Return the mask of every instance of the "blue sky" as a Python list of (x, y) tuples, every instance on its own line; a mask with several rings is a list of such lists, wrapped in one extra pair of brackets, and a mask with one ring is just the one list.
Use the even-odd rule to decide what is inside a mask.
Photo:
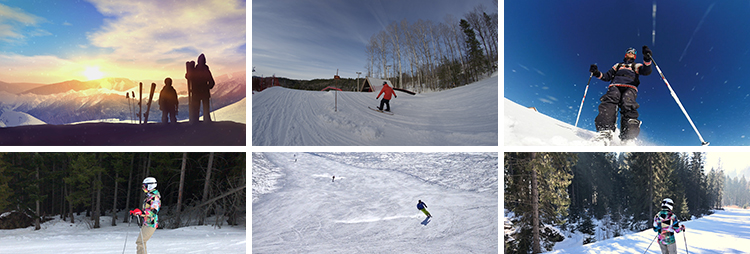
[(246, 1), (158, 1), (140, 0), (118, 1), (100, 0), (78, 1), (71, 0), (55, 1), (39, 1), (13, 0), (0, 2), (0, 70), (0, 81), (16, 83), (28, 82), (37, 83), (54, 83), (73, 79), (87, 80), (86, 70), (96, 68), (103, 76), (129, 78), (135, 80), (153, 79), (160, 80), (167, 76), (180, 77), (184, 74), (184, 63), (189, 60), (195, 60), (200, 53), (206, 53), (207, 61), (213, 72), (222, 74), (246, 70)]
[[(720, 146), (750, 146), (750, 83), (744, 74), (750, 69), (750, 22), (746, 15), (750, 12), (750, 1), (595, 1), (588, 0), (572, 2), (553, 1), (540, 4), (536, 1), (505, 1), (504, 6), (504, 97), (522, 105), (537, 108), (540, 112), (574, 125), (589, 75), (589, 65), (596, 63), (603, 72), (621, 61), (627, 48), (632, 47), (638, 49), (637, 61), (642, 62), (641, 46), (646, 45), (652, 49), (654, 58), (705, 140)], [(638, 97), (640, 118), (643, 122), (640, 138), (657, 145), (684, 146), (701, 145), (698, 137), (655, 69), (650, 76), (641, 76)], [(607, 91), (608, 82), (592, 79), (579, 121), (579, 126), (594, 131), (594, 119), (598, 113), (599, 98)]]
[(488, 14), (497, 12), (497, 1), (485, 0), (452, 1), (448, 0), (428, 1), (398, 1), (392, 0), (358, 1), (329, 0), (315, 1), (266, 0), (252, 1), (252, 63), (256, 71), (253, 75), (262, 76), (269, 76), (273, 75), (295, 79), (333, 78), (338, 68), (340, 77), (357, 78), (357, 71), (365, 72), (366, 55), (365, 50), (370, 37), (383, 29), (392, 22), (407, 19), (411, 24), (420, 19), (441, 23), (448, 14), (452, 15), (458, 21), (480, 4), (484, 5)]

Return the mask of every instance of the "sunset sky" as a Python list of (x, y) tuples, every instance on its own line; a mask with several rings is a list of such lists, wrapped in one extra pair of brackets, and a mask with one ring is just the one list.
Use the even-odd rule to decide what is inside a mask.
[(195, 60), (199, 54), (204, 53), (214, 76), (245, 70), (246, 62), (246, 1), (215, 0), (211, 1), (141, 1), (137, 0), (121, 1), (99, 0), (77, 1), (72, 0), (56, 1), (13, 1), (0, 1), (0, 76), (0, 81), (11, 83), (55, 83), (74, 79), (82, 81), (104, 77), (121, 77), (136, 80), (159, 80), (167, 77), (184, 78), (186, 61)]

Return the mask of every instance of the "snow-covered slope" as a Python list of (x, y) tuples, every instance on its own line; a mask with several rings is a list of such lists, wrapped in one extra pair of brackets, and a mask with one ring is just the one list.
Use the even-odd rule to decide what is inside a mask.
[[(482, 154), (424, 154), (420, 153), (392, 154), (369, 153), (355, 154), (314, 154), (266, 153), (261, 155), (253, 154), (253, 167), (252, 248), (254, 253), (498, 253), (498, 195), (497, 190), (498, 158), (496, 153)], [(429, 221), (415, 206), (420, 199), (428, 205), (427, 209), (434, 217)], [(405, 165), (426, 165), (421, 168)]]
[(46, 123), (26, 113), (9, 110), (4, 111), (0, 112), (0, 127), (10, 127), (26, 125), (41, 125)]
[[(489, 78), (466, 86), (439, 92), (411, 95), (396, 91), (397, 98), (393, 98), (390, 103), (393, 115), (387, 115), (367, 108), (379, 106), (379, 100), (375, 98), (378, 93), (302, 91), (278, 87), (269, 88), (253, 95), (252, 121), (253, 145), (293, 146), (368, 145), (400, 146), (409, 145), (442, 146), (449, 145), (496, 146), (498, 142), (498, 78), (496, 74)], [(338, 111), (334, 111), (336, 99)]]
[[(52, 221), (42, 223), (42, 229), (37, 231), (32, 227), (10, 230), (3, 230), (0, 234), (0, 253), (32, 254), (77, 253), (95, 254), (106, 253), (124, 253), (136, 253), (136, 247), (135, 242), (138, 236), (139, 229), (135, 222), (130, 225), (118, 221), (117, 226), (111, 227), (111, 216), (101, 216), (100, 229), (90, 229), (87, 218), (83, 216), (76, 216), (76, 224), (60, 220), (58, 216)], [(246, 242), (246, 228), (225, 226), (221, 228), (216, 228), (212, 226), (190, 226), (177, 229), (158, 229), (147, 243), (147, 249), (149, 253), (175, 254), (200, 253), (247, 253)]]
[[(533, 108), (528, 108), (504, 98), (504, 122), (503, 126), (504, 134), (504, 140), (503, 142), (505, 146), (602, 146), (603, 144), (591, 142), (597, 132), (589, 130), (582, 129), (543, 114), (542, 112), (536, 112)], [(649, 142), (640, 138), (635, 145), (653, 145)], [(615, 138), (612, 142), (612, 145), (620, 145), (619, 139)], [(619, 130), (615, 130), (615, 136), (619, 136)]]
[(216, 117), (211, 120), (220, 121), (231, 121), (239, 123), (243, 123), (246, 124), (246, 98), (242, 98), (241, 100), (235, 103), (219, 109), (213, 111), (214, 116)]
[[(731, 254), (750, 253), (750, 210), (736, 209), (728, 209), (724, 211), (718, 211), (714, 214), (690, 221), (683, 222), (687, 229), (684, 233), (675, 234), (678, 253), (686, 253), (686, 240), (688, 252), (697, 254), (706, 253), (733, 253)], [(564, 245), (575, 245), (564, 249), (554, 251), (549, 253), (630, 253), (637, 254), (644, 253), (648, 247), (648, 253), (661, 253), (656, 242), (649, 249), (649, 244), (657, 234), (651, 230), (646, 231), (606, 240), (586, 245), (565, 243)]]

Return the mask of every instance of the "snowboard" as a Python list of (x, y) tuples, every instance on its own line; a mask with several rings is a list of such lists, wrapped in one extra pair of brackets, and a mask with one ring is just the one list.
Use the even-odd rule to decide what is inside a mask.
[(144, 124), (148, 122), (149, 115), (150, 111), (150, 109), (156, 86), (156, 84), (152, 82), (151, 87), (149, 97), (147, 104), (147, 110), (146, 110), (144, 118), (145, 118)]
[(380, 110), (376, 108), (373, 108), (368, 106), (369, 109), (382, 113), (389, 115), (393, 115), (393, 113), (388, 111)]

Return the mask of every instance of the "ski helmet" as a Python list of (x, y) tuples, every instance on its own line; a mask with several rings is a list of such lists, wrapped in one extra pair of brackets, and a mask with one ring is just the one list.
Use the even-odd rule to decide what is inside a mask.
[(670, 198), (666, 198), (662, 200), (661, 204), (661, 208), (665, 208), (671, 210), (673, 209), (674, 203)]
[(637, 54), (637, 50), (634, 48), (631, 47), (626, 50), (626, 55), (629, 54), (633, 54), (634, 57), (633, 58), (635, 59)]
[(142, 187), (145, 192), (148, 192), (154, 190), (157, 186), (157, 182), (155, 178), (153, 177), (148, 177), (143, 180), (143, 187)]

